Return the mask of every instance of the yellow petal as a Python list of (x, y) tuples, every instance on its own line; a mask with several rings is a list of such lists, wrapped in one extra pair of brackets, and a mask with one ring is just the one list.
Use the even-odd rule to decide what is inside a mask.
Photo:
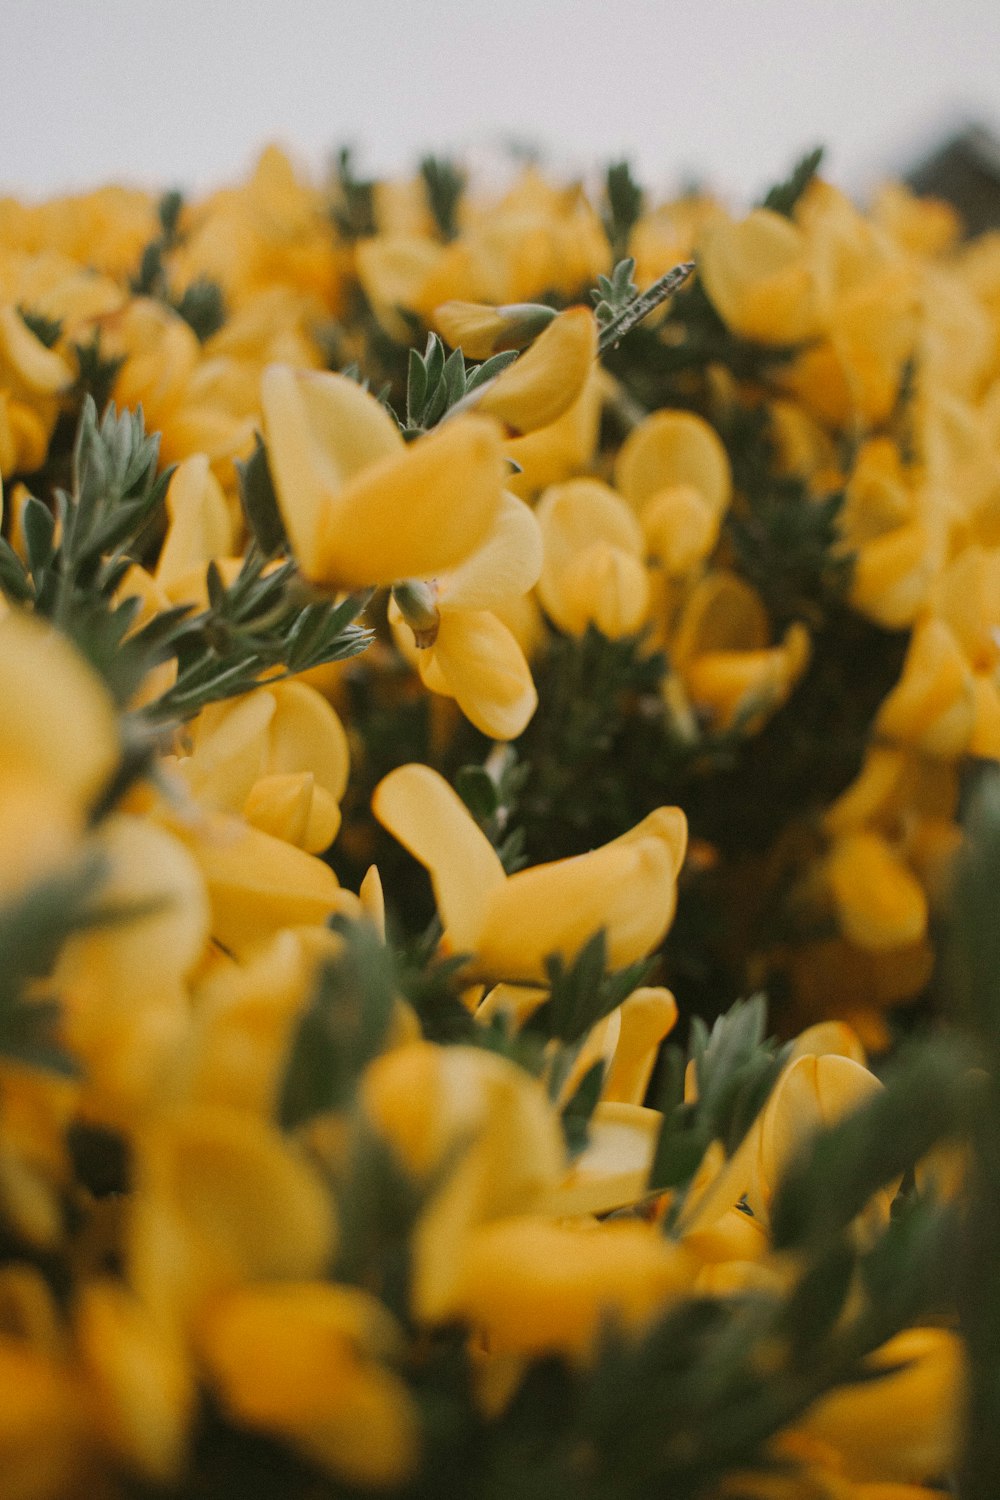
[(676, 855), (670, 839), (652, 831), (630, 841), (620, 840), (586, 854), (517, 872), (489, 897), (476, 948), (478, 964), (485, 973), (512, 980), (545, 979), (545, 958), (556, 954), (570, 962), (600, 928), (606, 931), (608, 962), (612, 968), (623, 967), (650, 952), (663, 937), (672, 919), (676, 902)]
[(220, 1298), (203, 1323), (199, 1343), (223, 1406), (238, 1423), (285, 1438), (307, 1456), (352, 1485), (395, 1487), (406, 1482), (418, 1460), (419, 1428), (407, 1387), (400, 1378), (374, 1362), (385, 1345), (394, 1351), (401, 1342), (400, 1332), (381, 1303), (363, 1291), (341, 1286), (299, 1283), (286, 1286), (254, 1288)]
[(536, 516), (523, 501), (505, 490), (487, 537), (468, 559), (438, 581), (438, 598), (441, 606), (450, 609), (493, 610), (511, 597), (523, 596), (537, 582), (542, 566), (542, 539)]
[(12, 609), (0, 619), (0, 699), (5, 707), (0, 720), (0, 764), (5, 770), (30, 772), (32, 776), (48, 779), (68, 798), (76, 801), (82, 811), (110, 778), (119, 756), (117, 719), (109, 696), (97, 676), (64, 635), (21, 610)]
[(835, 900), (842, 929), (849, 939), (865, 949), (884, 950), (902, 947), (917, 942), (926, 932), (928, 916), (927, 900), (923, 890), (910, 869), (893, 851), (885, 840), (875, 833), (862, 830), (845, 834), (837, 840), (827, 860), (826, 871)]
[(529, 667), (513, 634), (494, 614), (484, 611), (443, 611), (432, 654), (433, 664), (447, 693), (455, 698), (467, 719), (492, 739), (509, 740), (523, 732), (537, 705), (537, 696)]
[(930, 618), (918, 625), (911, 638), (900, 680), (882, 704), (876, 723), (878, 731), (888, 739), (920, 749), (929, 754), (951, 758), (962, 753), (967, 747), (975, 723), (975, 695), (971, 670), (954, 636), (943, 620)]
[(235, 540), (229, 512), (221, 486), (210, 470), (208, 458), (203, 454), (196, 454), (179, 464), (171, 479), (166, 498), (166, 506), (169, 522), (166, 536), (156, 568), (156, 582), (166, 589), (177, 579), (213, 559), (233, 553)]
[(590, 1122), (588, 1144), (559, 1184), (541, 1203), (545, 1211), (563, 1217), (609, 1212), (637, 1202), (645, 1192), (662, 1123), (662, 1116), (658, 1111), (627, 1102), (602, 1101), (597, 1105)]
[(618, 1043), (602, 1089), (602, 1100), (642, 1105), (660, 1044), (676, 1023), (678, 1011), (675, 998), (669, 990), (659, 987), (643, 987), (633, 992), (621, 1006), (621, 1023)]
[(338, 905), (339, 885), (330, 867), (317, 858), (239, 820), (218, 816), (193, 829), (177, 828), (194, 853), (207, 884), (211, 905), (212, 935), (228, 950), (240, 955), (284, 926), (323, 924)]
[(285, 366), (269, 366), (261, 380), (261, 403), (270, 470), (294, 553), (307, 575), (314, 576), (318, 568), (321, 520), (326, 507), (334, 501), (346, 483), (366, 467), (400, 451), (404, 443), (391, 417), (369, 393), (347, 377), (325, 372), (296, 372)]
[(766, 209), (756, 209), (740, 222), (717, 221), (706, 228), (698, 255), (699, 272), (709, 298), (730, 328), (744, 337), (767, 343), (794, 343), (814, 336), (819, 330), (819, 308), (815, 278), (807, 257), (807, 243), (801, 230), (786, 217)]
[[(837, 1389), (818, 1401), (800, 1422), (803, 1430), (833, 1447), (842, 1458), (846, 1472), (855, 1478), (917, 1483), (951, 1471), (959, 1458), (967, 1361), (958, 1335), (944, 1328), (918, 1327), (905, 1330), (885, 1343), (867, 1362), (871, 1370), (886, 1369), (881, 1377)], [(873, 1485), (873, 1495), (881, 1492)]]
[(459, 417), (417, 441), (402, 452), (370, 466), (343, 487), (333, 504), (327, 505), (319, 515), (315, 581), (350, 588), (390, 584), (408, 578), (425, 578), (453, 569), (486, 540), (500, 504), (505, 469), (499, 428), (487, 419), (470, 415)]
[(268, 728), (275, 712), (275, 699), (270, 691), (260, 691), (237, 699), (210, 705), (198, 716), (192, 728), (193, 754), (180, 765), (194, 796), (203, 807), (233, 812), (240, 811), (264, 767)]
[(409, 764), (393, 771), (377, 785), (371, 802), (374, 815), (431, 873), (435, 896), (447, 939), (454, 952), (475, 949), (490, 894), (503, 886), (506, 877), (497, 854), (455, 792), (438, 773), (423, 765)]
[(694, 414), (685, 411), (663, 410), (652, 414), (630, 433), (622, 445), (615, 463), (615, 484), (622, 494), (638, 512), (657, 494), (676, 485), (689, 485), (699, 493), (714, 514), (721, 518), (730, 501), (732, 486), (731, 472), (727, 453), (718, 435), (708, 422)]
[(553, 423), (573, 406), (583, 391), (597, 353), (597, 327), (593, 313), (584, 307), (574, 307), (560, 314), (525, 353), (492, 383), (484, 387), (476, 408), (496, 417), (516, 434), (532, 433)]
[(277, 683), (267, 690), (274, 700), (276, 712), (270, 724), (268, 739), (267, 769), (270, 774), (294, 773), (305, 770), (313, 774), (317, 784), (339, 803), (346, 789), (349, 772), (349, 751), (346, 733), (339, 717), (327, 700), (313, 688), (301, 682)]

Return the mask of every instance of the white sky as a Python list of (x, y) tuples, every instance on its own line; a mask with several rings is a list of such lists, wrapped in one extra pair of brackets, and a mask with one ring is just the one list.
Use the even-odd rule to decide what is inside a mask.
[(785, 172), (800, 152), (821, 141), (830, 147), (826, 171), (850, 189), (862, 190), (882, 172), (908, 163), (949, 126), (974, 116), (1000, 132), (1000, 2), (991, 0), (628, 0), (278, 0), (3, 0), (0, 11), (0, 191), (40, 195), (114, 179), (198, 189), (238, 177), (267, 139), (279, 139), (317, 169), (335, 144), (355, 142), (363, 168), (398, 171), (426, 151), (480, 146), (509, 136), (548, 147), (559, 167), (586, 167), (626, 153), (649, 185), (667, 190), (696, 172), (724, 191), (747, 196)]

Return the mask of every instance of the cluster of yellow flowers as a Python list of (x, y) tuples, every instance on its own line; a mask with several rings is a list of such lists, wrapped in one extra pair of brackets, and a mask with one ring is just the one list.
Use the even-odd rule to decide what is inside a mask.
[[(285, 1494), (442, 1493), (420, 1487), (447, 1441), (433, 1427), (437, 1350), (455, 1336), (470, 1379), (468, 1424), (497, 1474), (468, 1470), (468, 1494), (497, 1494), (515, 1450), (489, 1448), (538, 1367), (557, 1360), (584, 1387), (615, 1345), (633, 1348), (681, 1308), (783, 1306), (799, 1289), (805, 1254), (772, 1238), (772, 1209), (784, 1172), (812, 1138), (882, 1092), (864, 1050), (887, 1042), (884, 1008), (921, 990), (934, 960), (927, 933), (956, 855), (959, 774), (969, 757), (1000, 758), (1000, 239), (963, 246), (951, 211), (887, 188), (868, 217), (816, 178), (787, 213), (763, 207), (738, 220), (708, 198), (686, 198), (635, 216), (622, 241), (642, 286), (694, 256), (712, 347), (750, 350), (745, 368), (722, 356), (680, 365), (675, 401), (646, 411), (621, 366), (598, 363), (604, 320), (582, 302), (613, 263), (608, 228), (586, 194), (527, 169), (499, 201), (462, 195), (449, 221), (427, 175), (402, 183), (311, 185), (272, 147), (246, 184), (182, 206), (116, 188), (36, 206), (0, 201), (0, 449), (6, 552), (0, 562), (0, 931), (9, 947), (82, 879), (88, 904), (0, 995), (16, 1017), (47, 1016), (71, 1074), (47, 1069), (0, 1031), (0, 1500), (230, 1493), (231, 1474), (286, 1463)], [(776, 475), (817, 516), (833, 495), (831, 561), (846, 566), (842, 608), (898, 639), (903, 669), (876, 710), (862, 766), (818, 816), (790, 900), (833, 926), (782, 955), (809, 1027), (771, 1060), (770, 1087), (736, 1133), (709, 1130), (686, 1173), (663, 1170), (666, 1103), (651, 1083), (679, 1007), (647, 974), (578, 1019), (555, 1024), (552, 1007), (599, 934), (607, 972), (627, 971), (659, 950), (683, 896), (688, 820), (654, 785), (645, 814), (595, 849), (516, 869), (439, 769), (406, 756), (376, 779), (370, 818), (429, 871), (437, 913), (422, 982), (450, 984), (467, 1029), (445, 1041), (394, 963), (380, 1020), (375, 980), (393, 899), (373, 863), (355, 893), (334, 875), (342, 802), (369, 749), (339, 660), (294, 673), (266, 658), (249, 693), (209, 682), (191, 710), (156, 716), (189, 682), (182, 653), (163, 652), (116, 703), (100, 650), (44, 569), (85, 527), (71, 433), (90, 371), (102, 368), (118, 408), (141, 408), (169, 476), (162, 513), (73, 577), (129, 615), (121, 650), (184, 618), (211, 618), (254, 544), (243, 504), (259, 433), (274, 521), (293, 561), (302, 635), (320, 602), (387, 590), (364, 671), (407, 671), (408, 693), (429, 692), (434, 744), (446, 746), (464, 720), (488, 741), (517, 741), (539, 707), (532, 670), (554, 638), (632, 641), (641, 660), (665, 659), (655, 708), (690, 752), (758, 736), (807, 678), (822, 620), (806, 611), (780, 616), (741, 563), (731, 524), (753, 522), (729, 431), (741, 416), (766, 422)], [(912, 1500), (935, 1494), (958, 1462), (966, 1355), (952, 1321), (926, 1310), (876, 1339), (728, 1466), (706, 1467), (697, 1493), (821, 1500)], [(895, 1175), (848, 1225), (849, 1253), (863, 1258), (885, 1238), (902, 1184)], [(595, 1440), (565, 1460), (584, 1497), (614, 1493)], [(289, 1069), (303, 1051), (320, 1078), (317, 1105), (288, 1120)], [(689, 1062), (678, 1108), (691, 1118), (710, 1089), (704, 1059)], [(428, 330), (487, 367), (479, 379), (432, 341), (423, 360), (405, 350)], [(644, 328), (667, 357), (683, 343), (668, 304)], [(839, 1316), (861, 1325), (873, 1291), (856, 1275)], [(656, 1462), (694, 1465), (693, 1440), (675, 1430)], [(784, 1357), (775, 1339), (761, 1343), (754, 1378), (765, 1385)], [(919, 1173), (956, 1191), (961, 1164), (943, 1156)], [(139, 725), (148, 754), (126, 776)], [(224, 1469), (236, 1434), (247, 1470)], [(380, 399), (347, 365), (391, 387)], [(281, 568), (279, 539), (260, 577)], [(13, 566), (34, 584), (7, 589)]]

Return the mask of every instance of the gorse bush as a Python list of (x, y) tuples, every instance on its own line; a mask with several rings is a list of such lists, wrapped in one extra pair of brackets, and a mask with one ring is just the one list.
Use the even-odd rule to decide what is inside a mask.
[(0, 201), (0, 1276), (1, 1500), (407, 1497), (747, 1500), (988, 1500), (1000, 1465), (1000, 939), (1000, 238), (966, 239), (951, 208), (890, 185), (865, 212), (820, 178), (818, 151), (740, 218), (702, 192), (658, 205), (619, 162), (593, 195), (526, 167), (501, 195), (470, 184), (460, 163), (428, 157), (412, 181), (366, 181), (343, 151), (326, 185), (312, 186), (272, 147), (247, 182), (196, 201), (111, 188), (35, 206)]

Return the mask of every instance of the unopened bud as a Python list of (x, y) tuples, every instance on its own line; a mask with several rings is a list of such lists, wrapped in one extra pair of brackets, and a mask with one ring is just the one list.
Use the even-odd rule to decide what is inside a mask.
[(403, 618), (412, 630), (416, 647), (426, 649), (434, 645), (440, 626), (440, 616), (436, 602), (436, 592), (431, 584), (418, 580), (410, 580), (393, 585), (392, 596)]

